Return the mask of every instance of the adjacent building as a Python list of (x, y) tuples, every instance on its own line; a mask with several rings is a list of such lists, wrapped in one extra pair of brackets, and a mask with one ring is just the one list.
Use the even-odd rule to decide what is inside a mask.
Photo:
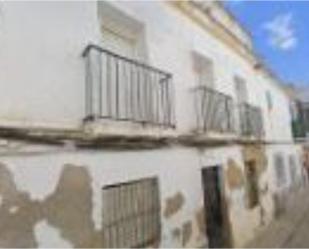
[(241, 247), (269, 223), (282, 208), (292, 193), (300, 188), (304, 181), (300, 145), (294, 143), (291, 128), (290, 99), (280, 84), (255, 54), (251, 38), (220, 2), (180, 1), (118, 1), (61, 2), (2, 2), (0, 6), (0, 156), (0, 247), (9, 247)]

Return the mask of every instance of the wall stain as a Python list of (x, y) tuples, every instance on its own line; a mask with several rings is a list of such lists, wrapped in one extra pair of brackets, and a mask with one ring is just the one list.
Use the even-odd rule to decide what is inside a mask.
[(196, 211), (195, 216), (196, 221), (198, 230), (201, 235), (205, 235), (206, 233), (206, 226), (205, 217), (206, 219), (205, 214), (205, 208), (204, 207), (200, 208), (200, 209)]
[[(50, 224), (58, 229), (63, 238), (71, 242), (74, 247), (103, 247), (102, 235), (102, 231), (96, 231), (91, 217), (92, 211), (92, 198), (91, 179), (86, 169), (82, 167), (70, 165), (65, 165), (54, 193), (45, 200), (41, 201), (37, 201), (31, 200), (30, 196), (26, 193), (18, 191), (14, 182), (12, 174), (5, 165), (0, 163), (0, 195), (2, 198), (2, 204), (0, 208), (0, 247), (16, 247), (20, 248), (29, 247), (38, 247), (33, 229), (35, 224), (44, 219)], [(13, 206), (16, 212), (10, 212)]]
[(267, 168), (268, 163), (266, 155), (264, 146), (252, 145), (248, 145), (243, 148), (243, 156), (245, 161), (255, 161), (256, 165), (257, 173), (260, 175), (262, 175), (265, 171)]
[(244, 181), (245, 183), (244, 176), (244, 175), (241, 169), (236, 162), (232, 159), (228, 159), (227, 165), (226, 176), (228, 186), (230, 190), (238, 189), (244, 186)]
[(182, 193), (181, 192), (177, 192), (174, 196), (171, 197), (166, 199), (166, 204), (164, 212), (164, 216), (165, 218), (169, 218), (173, 216), (175, 214), (180, 210), (181, 210), (182, 206), (184, 205), (185, 199)]
[(99, 238), (104, 236), (98, 236), (98, 235), (94, 228), (95, 226), (91, 217), (92, 211), (92, 199), (91, 178), (85, 168), (71, 165), (65, 165), (58, 184), (54, 193), (47, 198), (43, 204), (43, 208), (44, 216), (51, 225), (60, 228), (63, 238), (72, 242), (77, 247), (101, 247), (103, 242)]
[(192, 222), (190, 221), (185, 222), (182, 226), (182, 245), (184, 246), (189, 242), (192, 235)]
[[(34, 225), (40, 217), (40, 213), (36, 202), (32, 201), (27, 193), (19, 192), (16, 187), (14, 182), (12, 173), (6, 168), (4, 164), (0, 163), (0, 194), (2, 197), (2, 204), (0, 207), (0, 247), (13, 247), (17, 248), (28, 247), (37, 247), (37, 245), (34, 234), (33, 229)], [(10, 213), (10, 208), (18, 206), (18, 212)]]
[(178, 228), (174, 228), (172, 231), (172, 237), (177, 240), (180, 238), (181, 234), (181, 229), (177, 227)]

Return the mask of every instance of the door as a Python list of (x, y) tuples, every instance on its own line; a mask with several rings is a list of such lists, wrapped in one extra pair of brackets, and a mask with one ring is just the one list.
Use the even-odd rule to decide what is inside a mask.
[(222, 199), (220, 187), (220, 176), (219, 167), (210, 167), (202, 169), (202, 177), (204, 196), (205, 219), (206, 225), (206, 231), (209, 243), (209, 248), (214, 248), (227, 247), (225, 242), (224, 229), (224, 220), (222, 204)]

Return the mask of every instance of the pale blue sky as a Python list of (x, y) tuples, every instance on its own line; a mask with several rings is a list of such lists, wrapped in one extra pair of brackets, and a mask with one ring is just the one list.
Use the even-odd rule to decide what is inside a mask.
[(305, 85), (309, 87), (309, 1), (264, 1), (242, 0), (224, 2), (234, 15), (240, 22), (252, 35), (256, 50), (264, 59), (269, 67), (284, 81), (294, 83), (301, 86)]

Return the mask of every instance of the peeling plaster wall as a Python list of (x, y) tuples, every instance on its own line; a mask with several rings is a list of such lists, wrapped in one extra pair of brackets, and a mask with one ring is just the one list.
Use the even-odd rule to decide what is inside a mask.
[[(23, 247), (27, 246), (34, 247), (41, 245), (67, 247), (71, 246), (86, 247), (102, 247), (102, 201), (102, 186), (153, 176), (157, 176), (159, 181), (162, 211), (162, 239), (160, 245), (164, 247), (179, 245), (180, 246), (200, 246), (206, 243), (205, 233), (201, 233), (196, 215), (202, 207), (200, 173), (200, 168), (195, 151), (188, 149), (171, 149), (145, 152), (116, 152), (94, 151), (81, 151), (69, 153), (62, 153), (22, 156), (1, 156), (0, 161), (0, 194), (2, 201), (0, 208), (0, 247)], [(168, 217), (164, 217), (164, 211), (169, 200), (173, 198), (181, 195), (181, 203)], [(173, 236), (174, 229), (179, 229), (178, 237)], [(52, 233), (49, 238), (46, 233)]]
[[(300, 152), (300, 148), (293, 146), (265, 146), (268, 165), (259, 176), (260, 200), (260, 205), (252, 210), (247, 208), (246, 199), (244, 164), (245, 158), (255, 154), (244, 153), (244, 146), (231, 146), (200, 150), (177, 147), (147, 151), (117, 151), (91, 150), (36, 153), (0, 156), (0, 235), (0, 246), (5, 247), (13, 246), (18, 247), (46, 245), (67, 247), (71, 246), (80, 247), (102, 247), (102, 232), (102, 190), (102, 186), (148, 177), (157, 176), (159, 180), (161, 203), (162, 232), (160, 247), (194, 247), (207, 245), (207, 238), (204, 231), (206, 225), (204, 221), (204, 205), (201, 175), (201, 169), (216, 165), (221, 167), (222, 182), (226, 212), (226, 219), (230, 228), (230, 238), (235, 246), (242, 246), (270, 221), (273, 215), (273, 194), (276, 190), (273, 185), (274, 181), (272, 156), (274, 152), (281, 151), (287, 155)], [(241, 181), (236, 180), (237, 185), (230, 184), (229, 177), (236, 178), (240, 177)], [(234, 174), (228, 173), (231, 168)], [(50, 231), (52, 236), (46, 236)], [(256, 149), (249, 148), (256, 153)]]
[[(241, 247), (253, 237), (258, 229), (262, 229), (266, 225), (267, 225), (272, 218), (273, 208), (272, 196), (270, 191), (265, 191), (265, 187), (268, 183), (268, 181), (272, 181), (271, 177), (268, 173), (268, 168), (264, 169), (263, 173), (259, 175), (260, 201), (260, 205), (252, 210), (247, 208), (246, 195), (246, 180), (244, 172), (244, 161), (246, 156), (244, 153), (244, 146), (235, 146), (223, 147), (219, 149), (208, 149), (201, 153), (201, 165), (208, 166), (220, 165), (223, 169), (222, 180), (223, 178), (225, 189), (224, 187), (225, 200), (228, 211), (232, 234), (231, 234), (234, 247)], [(233, 174), (230, 173), (231, 165), (233, 169)], [(232, 176), (232, 179), (227, 179)]]

